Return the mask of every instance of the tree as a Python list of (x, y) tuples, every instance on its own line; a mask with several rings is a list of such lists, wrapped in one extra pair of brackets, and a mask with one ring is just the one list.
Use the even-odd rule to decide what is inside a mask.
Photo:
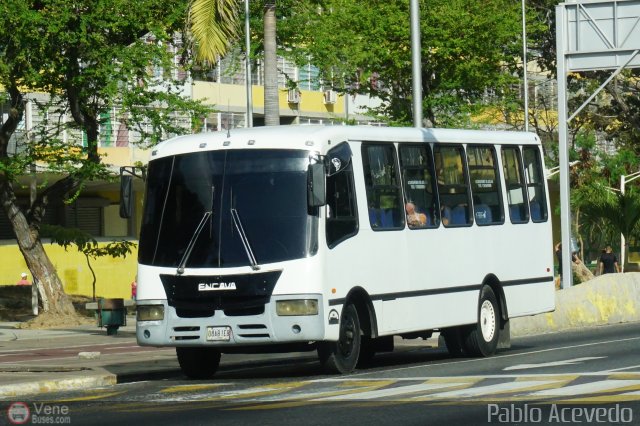
[[(0, 126), (0, 202), (12, 225), (19, 248), (36, 282), (45, 312), (68, 314), (75, 312), (71, 302), (64, 292), (61, 280), (44, 250), (40, 237), (40, 226), (50, 200), (76, 198), (88, 180), (113, 178), (107, 165), (102, 162), (98, 150), (99, 132), (104, 113), (116, 106), (128, 117), (127, 126), (138, 131), (144, 144), (152, 145), (166, 136), (186, 131), (175, 123), (178, 115), (199, 116), (205, 114), (205, 109), (181, 96), (180, 82), (164, 83), (175, 70), (174, 59), (180, 43), (174, 31), (182, 29), (187, 2), (180, 0), (141, 0), (134, 2), (122, 0), (80, 0), (72, 2), (65, 0), (25, 0), (16, 2), (3, 2), (0, 7), (0, 84), (4, 89), (11, 110)], [(26, 207), (19, 203), (14, 187), (18, 178), (34, 164), (42, 166), (59, 178), (48, 183)], [(22, 138), (16, 131), (23, 120), (26, 102), (33, 102), (57, 120), (45, 121)], [(32, 98), (33, 93), (47, 94), (48, 102), (44, 105)], [(69, 143), (63, 139), (64, 132), (79, 135), (75, 143)], [(162, 78), (154, 78), (153, 69), (162, 70)], [(17, 149), (9, 150), (11, 141), (16, 143)]]
[[(410, 18), (408, 1), (398, 0), (335, 0), (317, 1), (297, 1), (288, 19), (278, 23), (285, 34), (299, 34), (283, 41), (299, 64), (307, 63), (311, 56), (311, 63), (318, 67), (325, 84), (343, 92), (367, 94), (383, 99), (383, 106), (377, 111), (396, 122), (407, 123), (411, 121), (412, 113)], [(420, 9), (422, 56), (422, 83), (424, 115), (433, 125), (443, 126), (468, 124), (468, 116), (479, 108), (489, 92), (518, 83), (516, 74), (520, 66), (521, 46), (521, 4), (506, 0), (471, 2), (464, 0), (421, 1)]]
[[(238, 29), (239, 24), (237, 10), (239, 0), (193, 0), (190, 6), (189, 13), (191, 25), (191, 31), (199, 60), (211, 64), (215, 63), (219, 57), (227, 53), (232, 42), (237, 41)], [(264, 35), (263, 39), (264, 55), (264, 89), (265, 125), (276, 125), (280, 124), (279, 110), (277, 56), (276, 25), (276, 4), (274, 0), (265, 0), (263, 10), (263, 17)], [(248, 54), (245, 60), (251, 60)]]
[(188, 16), (189, 29), (196, 44), (195, 48), (197, 61), (215, 63), (218, 57), (224, 55), (229, 49), (232, 42), (238, 39), (239, 33), (239, 23), (238, 0), (192, 0), (189, 7)]
[(621, 259), (626, 271), (628, 262), (628, 251), (629, 240), (634, 232), (638, 233), (640, 221), (640, 192), (636, 189), (632, 187), (623, 194), (618, 191), (616, 192), (604, 191), (602, 195), (588, 204), (584, 206), (584, 210), (587, 215), (594, 219), (602, 219), (609, 223), (609, 225), (615, 229), (618, 235), (622, 234), (625, 238), (626, 244), (625, 251), (627, 254), (624, 259)]
[(276, 5), (275, 0), (270, 1), (266, 0), (264, 6), (264, 83), (265, 126), (280, 125), (279, 108), (278, 85), (277, 56), (276, 25)]

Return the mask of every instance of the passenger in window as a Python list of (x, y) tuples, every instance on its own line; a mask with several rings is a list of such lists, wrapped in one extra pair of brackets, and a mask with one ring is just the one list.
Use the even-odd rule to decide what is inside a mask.
[(443, 205), (441, 208), (441, 219), (442, 223), (444, 226), (448, 226), (450, 222), (451, 218), (451, 208), (447, 206)]
[(406, 210), (407, 222), (410, 228), (418, 227), (422, 227), (427, 225), (427, 217), (424, 213), (420, 213), (416, 211), (415, 203), (411, 202), (407, 202), (405, 206)]

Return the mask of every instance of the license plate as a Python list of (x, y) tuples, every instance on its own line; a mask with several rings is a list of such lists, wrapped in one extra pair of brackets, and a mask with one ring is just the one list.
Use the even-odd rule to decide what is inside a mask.
[(207, 328), (206, 341), (229, 341), (231, 336), (231, 327), (225, 326), (219, 327), (209, 326)]

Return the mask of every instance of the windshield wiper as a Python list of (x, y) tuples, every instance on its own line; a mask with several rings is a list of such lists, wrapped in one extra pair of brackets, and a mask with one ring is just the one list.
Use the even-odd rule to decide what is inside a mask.
[(208, 211), (204, 213), (204, 214), (200, 222), (194, 232), (182, 258), (179, 264), (176, 272), (178, 275), (182, 275), (186, 264), (197, 241), (198, 237), (202, 231), (205, 225), (208, 218), (212, 215), (212, 211)]
[(235, 208), (231, 208), (231, 215), (235, 226), (237, 230), (252, 268), (254, 270), (259, 270), (260, 268), (257, 263), (256, 259), (251, 248), (250, 243), (244, 230), (238, 213)]

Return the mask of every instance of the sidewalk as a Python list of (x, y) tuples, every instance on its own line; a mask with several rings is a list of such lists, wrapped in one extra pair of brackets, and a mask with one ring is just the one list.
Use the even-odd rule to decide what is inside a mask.
[(99, 328), (95, 325), (74, 326), (67, 329), (15, 329), (16, 323), (8, 322), (0, 322), (0, 400), (25, 395), (110, 385), (123, 382), (159, 377), (180, 376), (180, 371), (173, 348), (160, 348), (138, 347), (135, 337), (135, 317), (128, 317), (127, 326), (121, 327), (116, 335), (108, 336), (105, 328)]
[[(104, 328), (99, 328), (95, 325), (74, 326), (67, 329), (15, 329), (16, 323), (0, 322), (0, 400), (13, 400), (17, 397), (52, 392), (112, 385), (118, 383), (162, 378), (183, 377), (176, 358), (174, 348), (141, 347), (137, 345), (135, 335), (135, 318), (129, 315), (126, 326), (120, 328), (116, 335), (109, 336)], [(511, 337), (640, 320), (640, 272), (599, 277), (587, 283), (556, 293), (556, 312), (532, 317), (517, 318), (511, 321)], [(283, 359), (303, 356), (315, 357), (314, 353), (298, 354), (252, 355), (222, 355), (221, 367), (240, 363), (244, 365), (267, 359)], [(412, 350), (418, 347), (437, 347), (439, 341), (435, 337), (426, 341), (396, 339), (396, 349), (401, 350)]]

